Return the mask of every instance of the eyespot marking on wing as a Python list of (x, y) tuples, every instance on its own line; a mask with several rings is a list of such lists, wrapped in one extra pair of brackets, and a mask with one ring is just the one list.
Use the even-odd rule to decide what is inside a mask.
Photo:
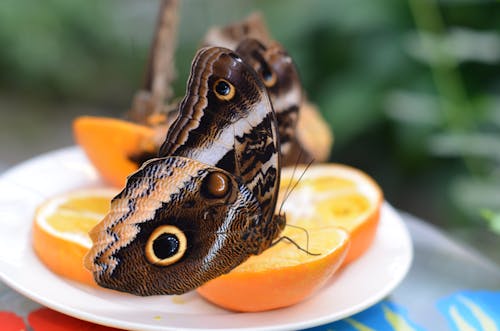
[(151, 234), (146, 244), (145, 252), (147, 260), (151, 263), (158, 266), (168, 266), (180, 260), (186, 251), (187, 245), (187, 240), (185, 234), (177, 227), (170, 225), (163, 225), (155, 229)]
[(221, 78), (220, 78), (215, 81), (215, 82), (213, 86), (213, 90), (216, 96), (219, 100), (228, 101), (232, 99), (234, 97), (235, 93), (235, 86), (225, 79)]
[(230, 193), (231, 189), (230, 183), (231, 183), (230, 179), (224, 173), (220, 172), (212, 172), (205, 178), (201, 188), (201, 194), (206, 198), (212, 199), (215, 198), (222, 198), (226, 196)]

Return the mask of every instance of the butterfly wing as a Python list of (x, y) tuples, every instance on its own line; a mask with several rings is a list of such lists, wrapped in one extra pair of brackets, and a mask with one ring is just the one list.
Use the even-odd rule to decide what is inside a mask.
[(127, 186), (112, 200), (110, 212), (89, 234), (94, 243), (85, 260), (86, 267), (93, 272), (96, 282), (102, 286), (139, 295), (180, 294), (193, 289), (211, 279), (228, 272), (242, 262), (250, 255), (246, 241), (253, 230), (252, 225), (262, 217), (259, 204), (247, 187), (226, 171), (186, 158), (174, 156), (150, 160), (128, 179)]
[(257, 72), (263, 81), (267, 89), (276, 114), (279, 131), (281, 154), (286, 156), (290, 153), (293, 143), (296, 137), (296, 129), (300, 107), (303, 100), (303, 91), (297, 69), (292, 59), (281, 45), (276, 42), (269, 42), (265, 45), (255, 39), (245, 39), (239, 43), (236, 51), (242, 58), (247, 63)]
[(185, 98), (181, 101), (179, 117), (173, 123), (161, 152), (163, 157), (146, 162), (139, 170), (128, 178), (126, 188), (112, 201), (110, 213), (90, 232), (94, 244), (85, 261), (86, 267), (92, 271), (97, 282), (102, 286), (139, 295), (180, 294), (196, 288), (207, 281), (230, 271), (253, 254), (257, 254), (268, 247), (284, 227), (284, 218), (273, 217), (279, 185), (279, 142), (276, 119), (265, 88), (254, 70), (246, 64), (231, 50), (220, 48), (206, 48), (199, 51), (194, 60)]
[(253, 13), (241, 21), (237, 22), (221, 27), (212, 27), (205, 36), (203, 43), (206, 46), (219, 46), (231, 49), (235, 49), (241, 41), (247, 38), (254, 38), (266, 43), (271, 39), (270, 34), (261, 13)]
[(209, 47), (199, 50), (193, 62), (186, 94), (179, 107), (179, 114), (169, 130), (165, 142), (160, 150), (160, 156), (174, 155), (191, 158), (223, 169), (237, 176), (254, 194), (261, 205), (264, 222), (270, 222), (274, 212), (279, 184), (279, 170), (280, 166), (279, 139), (276, 117), (263, 82), (254, 70), (235, 53), (229, 49), (218, 47)]

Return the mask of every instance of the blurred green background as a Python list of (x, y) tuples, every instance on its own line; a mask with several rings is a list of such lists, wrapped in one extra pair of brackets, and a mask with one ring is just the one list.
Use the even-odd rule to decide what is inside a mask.
[[(209, 26), (226, 24), (243, 18), (256, 9), (262, 12), (274, 37), (287, 47), (297, 63), (307, 95), (317, 104), (334, 131), (335, 139), (331, 160), (356, 166), (371, 174), (383, 187), (387, 200), (399, 208), (421, 217), (473, 243), (488, 254), (500, 260), (499, 254), (491, 251), (492, 244), (498, 242), (500, 230), (500, 4), (496, 1), (448, 0), (259, 0), (182, 0), (176, 63), (178, 78), (175, 83), (176, 96), (182, 96), (191, 60), (202, 37)], [(58, 0), (3, 0), (0, 4), (0, 170), (42, 152), (72, 144), (71, 121), (75, 116), (87, 114), (120, 117), (128, 110), (135, 92), (141, 86), (159, 1), (103, 0), (72, 1)]]

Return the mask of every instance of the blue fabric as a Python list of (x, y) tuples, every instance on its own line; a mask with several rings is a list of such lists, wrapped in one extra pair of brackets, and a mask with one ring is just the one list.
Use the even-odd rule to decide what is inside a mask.
[(500, 331), (500, 292), (480, 291), (461, 291), (438, 301), (437, 306), (440, 312), (447, 320), (450, 330), (455, 331), (466, 331), (470, 330), (485, 331)]
[(317, 327), (306, 330), (310, 331), (426, 331), (409, 318), (407, 310), (401, 306), (389, 301), (384, 301), (368, 309), (349, 318), (339, 321)]
[[(440, 299), (433, 307), (441, 313), (448, 323), (450, 331), (500, 331), (500, 292), (484, 291), (460, 291), (450, 296)], [(368, 309), (349, 318), (339, 321), (306, 330), (308, 331), (426, 331), (418, 322), (411, 319), (411, 314), (401, 305), (388, 301), (384, 301)]]

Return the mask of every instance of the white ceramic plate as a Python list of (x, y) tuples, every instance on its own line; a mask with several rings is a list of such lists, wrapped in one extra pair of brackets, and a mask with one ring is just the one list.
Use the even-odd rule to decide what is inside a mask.
[(40, 156), (15, 167), (0, 177), (0, 279), (22, 294), (41, 304), (66, 314), (96, 323), (120, 328), (136, 330), (185, 330), (189, 329), (256, 330), (286, 330), (306, 328), (330, 322), (350, 316), (380, 301), (401, 282), (408, 270), (412, 259), (412, 245), (408, 232), (400, 217), (390, 205), (384, 203), (380, 226), (374, 243), (366, 254), (333, 277), (320, 292), (303, 302), (292, 307), (259, 313), (234, 313), (219, 308), (205, 301), (194, 292), (179, 296), (137, 297), (112, 291), (91, 288), (59, 277), (48, 270), (36, 257), (31, 247), (31, 224), (36, 206), (49, 197), (59, 193), (85, 187), (97, 187), (102, 185), (97, 174), (80, 149), (73, 147)]

